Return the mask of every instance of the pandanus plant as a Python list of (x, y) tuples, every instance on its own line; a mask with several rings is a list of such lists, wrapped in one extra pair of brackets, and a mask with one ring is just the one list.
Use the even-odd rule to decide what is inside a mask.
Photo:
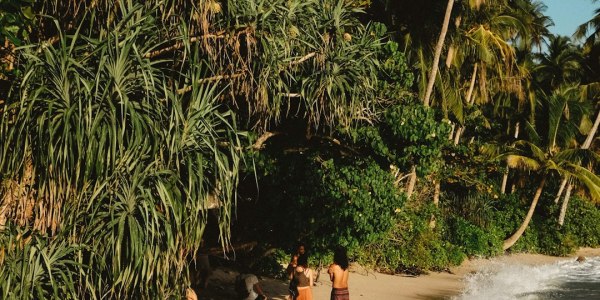
[[(0, 263), (0, 291), (4, 299), (59, 298), (169, 298), (181, 294), (188, 283), (187, 264), (201, 245), (209, 208), (217, 209), (220, 241), (225, 247), (229, 242), (229, 229), (243, 147), (243, 134), (236, 126), (235, 114), (219, 103), (220, 89), (216, 84), (199, 80), (205, 73), (196, 46), (186, 45), (187, 65), (174, 75), (165, 60), (153, 60), (145, 56), (159, 40), (158, 29), (152, 21), (152, 12), (139, 5), (132, 5), (126, 9), (107, 35), (95, 35), (93, 29), (81, 27), (72, 34), (60, 36), (57, 43), (40, 47), (32, 45), (19, 50), (25, 62), (22, 79), (3, 108), (0, 123), (0, 167), (3, 184), (2, 213), (9, 225), (27, 228), (27, 236), (17, 235), (19, 239), (4, 239), (2, 247), (10, 250), (10, 257), (19, 259), (19, 268), (12, 262)], [(26, 197), (15, 197), (10, 188), (17, 186), (29, 192)], [(52, 264), (52, 256), (67, 268), (57, 273)], [(30, 275), (38, 281), (32, 286), (21, 285)]]

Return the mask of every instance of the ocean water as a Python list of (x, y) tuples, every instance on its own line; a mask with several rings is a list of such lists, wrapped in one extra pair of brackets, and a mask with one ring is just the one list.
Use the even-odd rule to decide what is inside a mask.
[(552, 264), (536, 266), (527, 266), (514, 264), (496, 263), (491, 264), (481, 271), (466, 278), (466, 287), (462, 294), (453, 300), (498, 300), (521, 299), (533, 300), (576, 299), (600, 299), (600, 257), (592, 257), (580, 263), (573, 258)]

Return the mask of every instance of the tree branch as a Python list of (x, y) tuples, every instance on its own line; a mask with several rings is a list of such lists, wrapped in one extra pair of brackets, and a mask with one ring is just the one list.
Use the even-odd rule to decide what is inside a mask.
[[(144, 58), (153, 58), (161, 55), (165, 53), (174, 51), (183, 48), (185, 44), (182, 40), (173, 45), (144, 54)], [(199, 36), (189, 37), (189, 43), (193, 43), (202, 40), (211, 38), (215, 39), (219, 39), (227, 37), (227, 36), (223, 30), (215, 34), (210, 34)]]
[[(243, 73), (239, 73), (228, 75), (218, 75), (206, 78), (200, 79), (195, 83), (200, 84), (208, 82), (224, 80), (237, 78), (242, 76), (246, 73), (241, 72)], [(181, 95), (186, 93), (192, 90), (192, 86), (190, 85), (191, 86), (186, 86), (182, 88), (177, 90), (177, 94)]]
[(281, 96), (289, 98), (300, 98), (301, 96), (301, 94), (297, 93), (284, 93), (280, 94)]
[(309, 59), (313, 57), (317, 54), (316, 52), (312, 52), (300, 58), (299, 60), (290, 62), (290, 64), (291, 66), (300, 64)]
[(263, 148), (265, 142), (270, 138), (274, 136), (279, 135), (282, 133), (280, 132), (265, 132), (260, 136), (252, 146), (252, 149), (257, 150), (259, 150)]

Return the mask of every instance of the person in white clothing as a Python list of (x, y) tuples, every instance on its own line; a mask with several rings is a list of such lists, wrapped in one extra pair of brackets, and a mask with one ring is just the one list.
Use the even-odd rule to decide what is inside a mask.
[(252, 274), (241, 274), (239, 280), (243, 281), (247, 295), (243, 300), (266, 300), (267, 298), (262, 289), (256, 276)]

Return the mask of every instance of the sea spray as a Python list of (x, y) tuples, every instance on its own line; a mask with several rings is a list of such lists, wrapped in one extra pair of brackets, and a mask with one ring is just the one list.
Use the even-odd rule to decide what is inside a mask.
[(577, 262), (573, 259), (568, 259), (551, 264), (535, 266), (522, 265), (514, 263), (493, 262), (478, 272), (466, 278), (466, 288), (460, 296), (455, 297), (455, 300), (470, 300), (539, 299), (600, 299), (600, 258), (590, 258), (583, 262)]

